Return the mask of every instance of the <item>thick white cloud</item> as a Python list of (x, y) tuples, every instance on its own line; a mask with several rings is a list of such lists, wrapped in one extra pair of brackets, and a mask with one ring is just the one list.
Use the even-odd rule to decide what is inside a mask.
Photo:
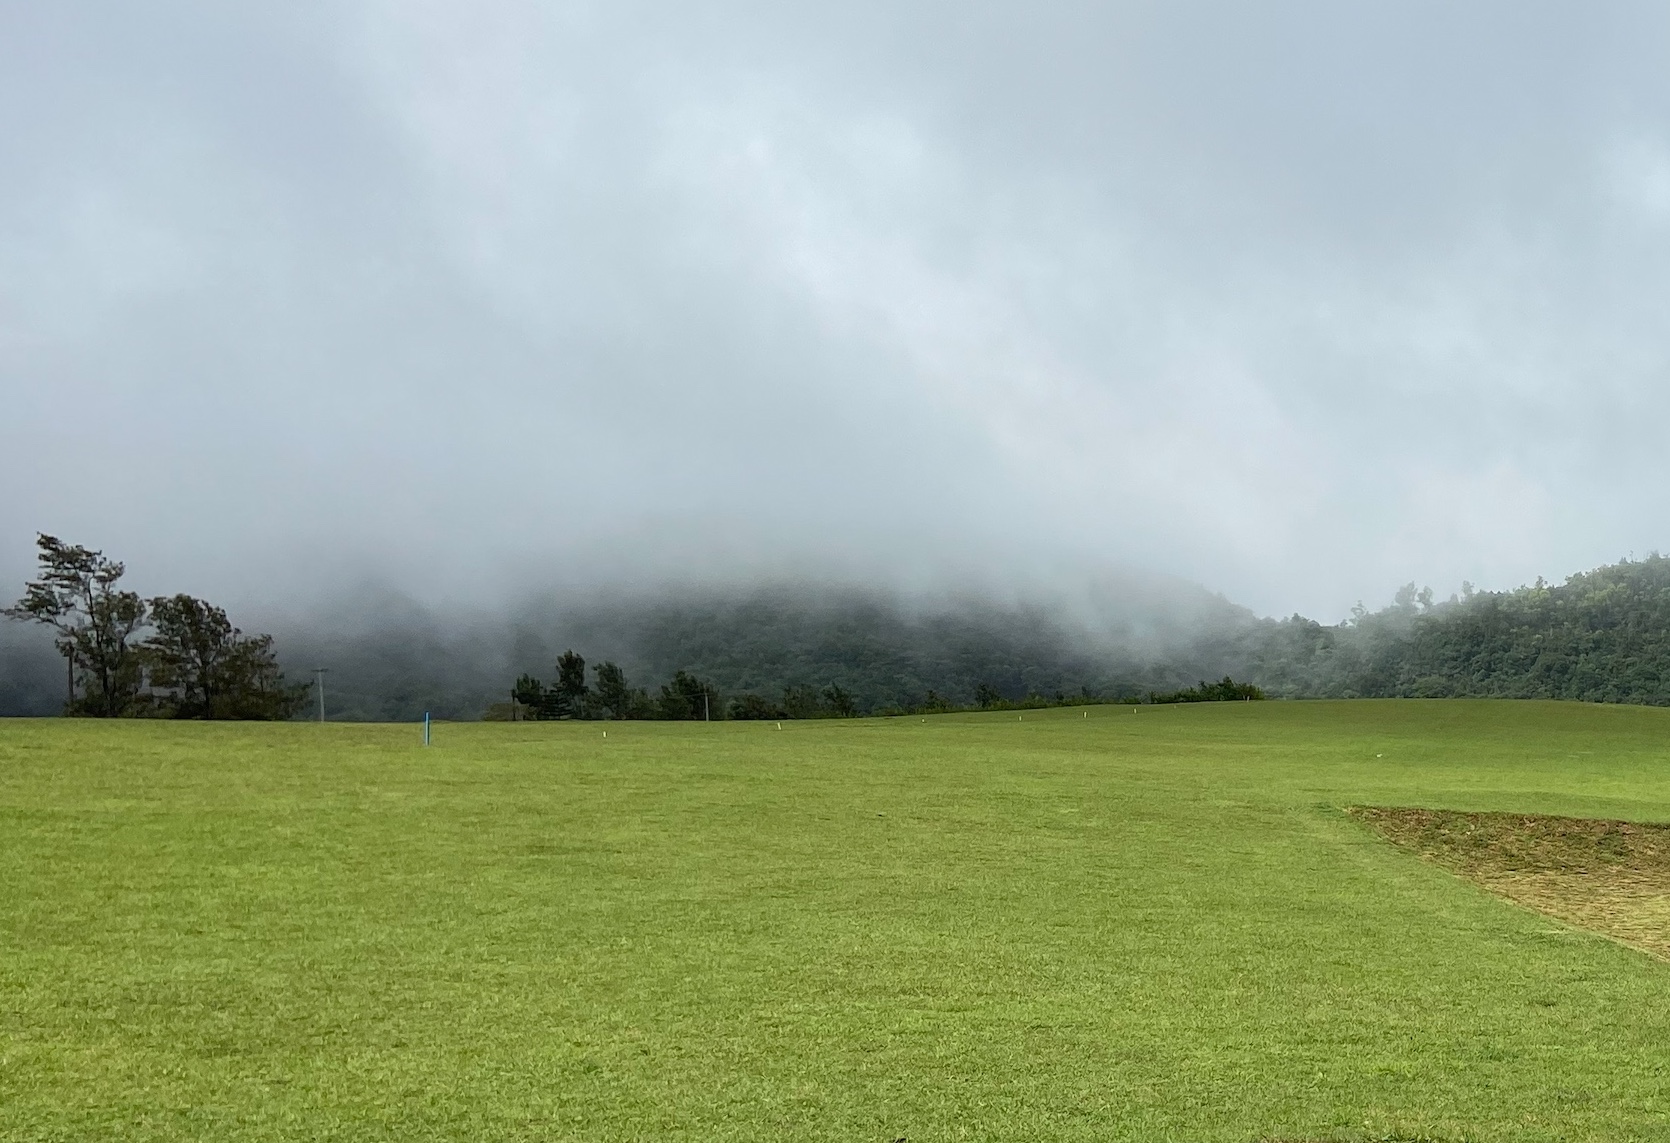
[(1667, 500), (1660, 444), (1670, 362), (1670, 86), (1659, 61), (1668, 22), (1654, 7), (1327, 5), (544, 4), (486, 0), (466, 4), (14, 5), (1, 16), (0, 257), (0, 574), (21, 580), (36, 527), (110, 548), (159, 587), (300, 597), (367, 570), (443, 598), (525, 574), (656, 576), (835, 567), (856, 575), (997, 578), (1107, 559), (1188, 575), (1263, 609), (1334, 616), (1407, 580), (1504, 586), (1661, 546)]

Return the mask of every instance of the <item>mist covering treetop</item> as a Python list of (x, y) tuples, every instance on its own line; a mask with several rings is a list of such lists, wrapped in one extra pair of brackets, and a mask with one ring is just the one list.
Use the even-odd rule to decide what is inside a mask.
[(56, 0), (0, 5), (0, 105), (28, 111), (0, 118), (0, 583), (27, 576), (35, 526), (93, 537), (158, 582), (230, 608), (307, 607), (366, 577), (446, 608), (545, 583), (552, 567), (580, 587), (754, 582), (806, 567), (880, 588), (978, 575), (1001, 589), (1073, 561), (1130, 564), (1209, 584), (1261, 613), (1341, 618), (1355, 598), (1386, 599), (1400, 582), (1513, 584), (1648, 546), (1642, 523), (1665, 519), (1670, 285), (1670, 10), (1661, 4), (1114, 4), (857, 0), (836, 4), (300, 1), (271, 5)]

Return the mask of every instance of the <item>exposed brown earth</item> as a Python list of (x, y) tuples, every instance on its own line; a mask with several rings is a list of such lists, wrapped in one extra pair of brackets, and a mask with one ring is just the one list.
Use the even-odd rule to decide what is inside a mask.
[(1662, 958), (1670, 959), (1670, 823), (1647, 823), (1500, 813), (1472, 813), (1406, 808), (1352, 807), (1348, 812), (1398, 844), (1506, 898), (1569, 923), (1608, 936)]

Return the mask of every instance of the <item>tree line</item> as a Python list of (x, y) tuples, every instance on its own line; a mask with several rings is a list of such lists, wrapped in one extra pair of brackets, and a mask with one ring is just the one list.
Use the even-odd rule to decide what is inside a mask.
[(37, 535), (38, 579), (28, 582), (18, 603), (0, 610), (6, 618), (50, 627), (66, 668), (65, 714), (90, 717), (163, 717), (197, 719), (287, 719), (306, 703), (309, 684), (287, 684), (276, 660), (271, 635), (247, 635), (233, 625), (223, 609), (185, 593), (147, 598), (120, 586), (126, 565), (94, 550), (42, 533)]
[(821, 688), (805, 685), (785, 686), (777, 699), (748, 691), (724, 698), (712, 683), (680, 668), (657, 694), (629, 685), (623, 669), (610, 660), (593, 666), (595, 686), (587, 682), (586, 659), (570, 648), (557, 659), (555, 684), (547, 686), (538, 677), (524, 673), (515, 682), (510, 703), (496, 704), (488, 713), (488, 718), (526, 720), (772, 720), (858, 717), (861, 713), (889, 716), (983, 710), (1018, 710), (1117, 703), (1172, 703), (1261, 700), (1267, 697), (1259, 687), (1229, 678), (1171, 692), (1107, 696), (1082, 688), (1078, 694), (1045, 696), (1032, 692), (1020, 699), (1007, 699), (992, 683), (977, 684), (973, 703), (960, 703), (929, 689), (923, 697), (884, 705), (863, 713), (853, 695), (837, 683)]
[(680, 668), (653, 696), (647, 689), (630, 685), (622, 668), (610, 660), (593, 666), (594, 685), (587, 683), (586, 660), (570, 648), (556, 660), (556, 682), (549, 687), (531, 673), (520, 676), (512, 688), (512, 701), (489, 712), (491, 717), (537, 720), (566, 719), (662, 720), (740, 720), (855, 716), (858, 712), (853, 696), (836, 684), (820, 690), (802, 686), (786, 687), (779, 703), (749, 692), (724, 698), (712, 683)]
[[(1303, 618), (1262, 619), (1224, 602), (1200, 621), (1176, 624), (1165, 642), (1144, 647), (1119, 635), (1089, 639), (1058, 614), (965, 601), (952, 611), (923, 615), (877, 595), (768, 590), (675, 601), (626, 601), (612, 611), (589, 603), (546, 621), (564, 640), (532, 638), (533, 623), (453, 633), (397, 619), (366, 629), (299, 628), (284, 637), (292, 666), (325, 658), (337, 665), (350, 718), (407, 719), (432, 708), (454, 718), (476, 717), (498, 697), (501, 717), (770, 719), (1256, 697), (1215, 693), (1223, 684), (1189, 682), (1230, 676), (1275, 698), (1438, 696), (1538, 697), (1670, 705), (1670, 559), (1654, 555), (1500, 593), (1464, 589), (1447, 600), (1411, 582), (1381, 611), (1360, 606), (1340, 625)], [(308, 687), (285, 685), (268, 636), (243, 636), (217, 606), (182, 595), (145, 599), (123, 590), (121, 563), (41, 535), (42, 573), (7, 615), (49, 625), (59, 656), (30, 640), (0, 645), (0, 697), (28, 695), (28, 713), (48, 713), (61, 701), (68, 714), (283, 718), (302, 709)], [(506, 704), (504, 684), (571, 640), (605, 648), (604, 662), (558, 664), (551, 688), (534, 680)], [(636, 686), (627, 674), (666, 683)]]
[(1250, 683), (1239, 683), (1227, 675), (1221, 680), (1212, 684), (1202, 680), (1196, 686), (1165, 693), (1150, 692), (1147, 698), (1148, 702), (1160, 704), (1238, 701), (1263, 701), (1267, 696), (1260, 687)]
[(1265, 620), (1228, 604), (1166, 644), (1139, 654), (1116, 637), (1100, 644), (1077, 641), (1057, 616), (968, 606), (948, 615), (916, 619), (860, 599), (828, 605), (759, 595), (708, 608), (644, 609), (638, 640), (613, 642), (636, 652), (641, 668), (667, 677), (676, 663), (699, 663), (701, 676), (740, 698), (712, 704), (714, 716), (797, 717), (793, 712), (832, 708), (817, 688), (789, 685), (807, 679), (832, 680), (854, 697), (860, 713), (889, 714), (1110, 702), (1236, 701), (1265, 694), (1272, 698), (1461, 697), (1543, 698), (1670, 705), (1670, 558), (1655, 554), (1572, 575), (1560, 583), (1538, 581), (1506, 592), (1479, 591), (1470, 585), (1446, 599), (1411, 582), (1379, 611), (1359, 604), (1343, 623), (1327, 624), (1301, 616)]
[(532, 720), (577, 719), (665, 719), (684, 720), (703, 717), (712, 697), (709, 685), (680, 670), (655, 698), (644, 689), (631, 686), (622, 668), (609, 660), (594, 665), (595, 687), (587, 683), (586, 660), (570, 648), (556, 660), (556, 684), (548, 686), (531, 674), (520, 675), (512, 689), (511, 717)]

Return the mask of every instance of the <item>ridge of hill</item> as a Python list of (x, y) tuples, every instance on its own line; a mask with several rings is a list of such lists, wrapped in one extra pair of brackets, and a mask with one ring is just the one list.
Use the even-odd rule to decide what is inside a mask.
[(869, 588), (782, 583), (637, 596), (549, 597), (526, 602), (511, 620), (453, 621), (374, 591), (342, 605), (358, 619), (276, 630), (283, 659), (298, 672), (317, 662), (331, 664), (327, 696), (331, 716), (379, 720), (418, 717), (426, 708), (443, 717), (478, 717), (490, 704), (507, 699), (512, 682), (524, 671), (551, 681), (556, 657), (571, 647), (594, 665), (607, 659), (622, 666), (631, 685), (654, 689), (683, 669), (710, 683), (724, 696), (750, 692), (774, 698), (790, 687), (842, 687), (863, 712), (924, 701), (931, 692), (951, 702), (968, 703), (981, 683), (1014, 700), (1033, 694), (1140, 695), (1151, 689), (1170, 690), (1216, 674), (1218, 636), (1204, 640), (1202, 632), (1257, 624), (1256, 616), (1201, 588), (1150, 577), (1120, 577), (1101, 580), (1072, 599), (1002, 601), (974, 594), (923, 598)]
[[(523, 671), (550, 679), (557, 655), (572, 647), (593, 663), (615, 661), (634, 685), (653, 689), (685, 669), (730, 695), (748, 692), (774, 698), (790, 687), (842, 687), (864, 712), (936, 698), (965, 705), (983, 685), (1014, 701), (1030, 694), (1132, 697), (1229, 675), (1256, 684), (1273, 697), (1504, 697), (1670, 705), (1670, 560), (1656, 554), (1509, 591), (1473, 591), (1442, 601), (1411, 583), (1383, 610), (1359, 609), (1343, 624), (1327, 625), (1302, 617), (1264, 619), (1203, 588), (1160, 577), (1119, 574), (1091, 581), (1076, 594), (1003, 600), (975, 593), (929, 596), (839, 585), (782, 583), (628, 595), (549, 596), (523, 601), (510, 616), (465, 617), (427, 609), (385, 589), (365, 588), (342, 599), (319, 619), (271, 624), (289, 676), (305, 680), (314, 665), (328, 665), (327, 706), (332, 719), (399, 720), (422, 716), (473, 718), (504, 698)], [(55, 714), (62, 702), (63, 667), (44, 632), (0, 626), (0, 715)]]
[(1407, 584), (1390, 607), (1371, 613), (1359, 608), (1350, 621), (1330, 628), (1299, 617), (1261, 623), (1246, 633), (1241, 670), (1273, 694), (1294, 697), (1464, 697), (1545, 698), (1670, 706), (1670, 558), (1655, 554), (1570, 575), (1563, 584), (1537, 583), (1501, 593), (1472, 591), (1443, 602)]

